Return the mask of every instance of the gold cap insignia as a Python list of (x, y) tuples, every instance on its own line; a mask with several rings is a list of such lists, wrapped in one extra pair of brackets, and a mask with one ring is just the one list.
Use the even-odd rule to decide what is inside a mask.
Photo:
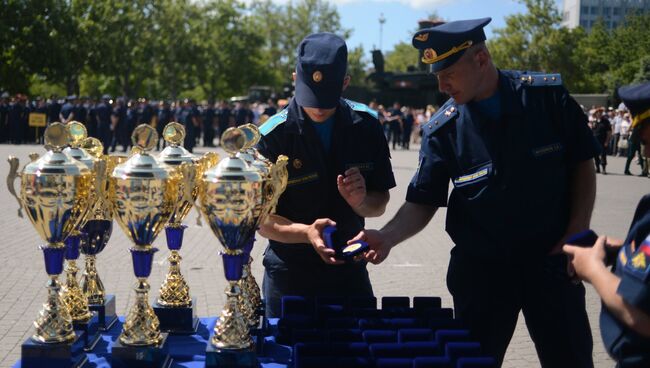
[(429, 36), (429, 33), (423, 33), (416, 36), (415, 35), (415, 40), (423, 42), (427, 41)]
[(434, 62), (435, 59), (436, 61), (437, 55), (436, 51), (430, 48), (428, 48), (424, 50), (422, 59), (423, 63), (425, 63), (429, 64)]
[(294, 159), (293, 162), (293, 166), (295, 169), (299, 169), (302, 168), (303, 164), (301, 160), (299, 159)]
[(323, 77), (322, 73), (319, 71), (315, 71), (312, 76), (314, 82), (318, 83), (322, 81)]

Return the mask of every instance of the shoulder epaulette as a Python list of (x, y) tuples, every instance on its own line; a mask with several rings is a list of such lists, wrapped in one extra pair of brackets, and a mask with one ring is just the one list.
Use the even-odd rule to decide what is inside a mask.
[(378, 119), (378, 112), (372, 109), (368, 106), (364, 104), (350, 100), (346, 99), (343, 99), (350, 108), (355, 111), (359, 112), (363, 112), (367, 113), (371, 115), (376, 119)]
[(455, 118), (458, 114), (458, 108), (455, 102), (451, 99), (449, 99), (431, 118), (426, 125), (422, 128), (424, 134), (430, 134), (434, 132), (439, 129), (447, 123)]
[(522, 85), (535, 87), (536, 86), (540, 87), (545, 86), (555, 86), (562, 85), (562, 79), (560, 74), (558, 73), (545, 74), (541, 73), (523, 73), (518, 77)]
[(288, 111), (285, 107), (285, 109), (276, 114), (272, 116), (265, 122), (259, 127), (259, 130), (262, 135), (265, 136), (275, 129), (278, 126), (286, 121), (288, 115)]

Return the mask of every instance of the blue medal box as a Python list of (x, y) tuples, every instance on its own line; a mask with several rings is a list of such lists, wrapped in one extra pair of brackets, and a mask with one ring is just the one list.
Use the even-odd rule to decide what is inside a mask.
[[(462, 328), (461, 322), (453, 318), (453, 309), (441, 308), (440, 297), (414, 297), (412, 306), (408, 297), (383, 297), (381, 310), (375, 298), (322, 298), (284, 297), (282, 303), (282, 318), (267, 321), (257, 341), (256, 353), (261, 367), (268, 368), (292, 367), (303, 368), (336, 367), (435, 368), (487, 368), (496, 366), (494, 359), (484, 356), (478, 343), (472, 342), (468, 331)], [(206, 349), (217, 318), (201, 318), (197, 332), (191, 335), (169, 335), (167, 344), (172, 361), (171, 367), (205, 368)], [(120, 367), (116, 364), (112, 365), (111, 346), (118, 337), (124, 320), (121, 316), (119, 322), (103, 333), (97, 345), (89, 353), (78, 349), (76, 354), (85, 354), (88, 360), (82, 367)], [(22, 367), (20, 360), (14, 367)]]

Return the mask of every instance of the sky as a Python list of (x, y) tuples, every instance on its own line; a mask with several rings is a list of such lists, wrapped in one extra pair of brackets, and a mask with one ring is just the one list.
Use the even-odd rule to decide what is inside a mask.
[[(524, 12), (526, 7), (515, 0), (330, 0), (337, 6), (343, 27), (353, 30), (352, 35), (348, 38), (347, 43), (350, 49), (362, 44), (366, 53), (366, 58), (370, 61), (370, 50), (380, 47), (380, 31), (379, 18), (382, 13), (386, 20), (383, 26), (381, 48), (384, 53), (391, 50), (395, 44), (403, 41), (410, 43), (413, 30), (417, 29), (417, 21), (426, 17), (434, 11), (445, 20), (455, 20), (491, 17), (492, 21), (486, 28), (486, 34), (489, 38), (494, 28), (501, 28), (505, 26), (505, 17), (511, 14)], [(558, 0), (558, 6), (561, 6), (561, 0)]]

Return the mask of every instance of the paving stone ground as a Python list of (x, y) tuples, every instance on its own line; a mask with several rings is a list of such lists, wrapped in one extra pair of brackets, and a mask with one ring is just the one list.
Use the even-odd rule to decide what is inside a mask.
[[(3, 237), (0, 265), (0, 367), (9, 367), (20, 359), (20, 344), (33, 333), (32, 323), (46, 297), (46, 278), (41, 253), (36, 247), (42, 242), (28, 220), (17, 218), (17, 203), (3, 187), (0, 191), (0, 233)], [(444, 307), (454, 307), (446, 287), (445, 278), (452, 243), (444, 229), (445, 210), (441, 210), (424, 230), (394, 250), (386, 261), (379, 266), (369, 265), (369, 271), (377, 297), (398, 295), (413, 296), (433, 295), (442, 297)], [(226, 286), (219, 251), (221, 247), (209, 228), (196, 226), (197, 213), (193, 211), (185, 222), (190, 225), (185, 234), (182, 268), (191, 288), (192, 295), (198, 298), (197, 311), (199, 316), (212, 316), (218, 314), (224, 303)], [(650, 190), (650, 179), (623, 176), (623, 159), (611, 158), (610, 175), (598, 177), (598, 191), (592, 226), (598, 233), (621, 237), (625, 235), (638, 199)], [(98, 256), (98, 269), (107, 291), (117, 295), (117, 312), (124, 315), (134, 300), (134, 279), (128, 248), (130, 244), (121, 229), (116, 224), (108, 247)], [(392, 151), (392, 162), (398, 186), (391, 191), (391, 200), (383, 217), (368, 220), (368, 228), (380, 227), (392, 217), (404, 200), (406, 187), (417, 165), (417, 146), (408, 151)], [(504, 367), (540, 367), (522, 316), (519, 322), (506, 356)], [(591, 287), (587, 287), (587, 304), (594, 337), (594, 357), (597, 367), (612, 367), (613, 363), (604, 350), (599, 332), (598, 317), (600, 306), (599, 299)], [(149, 281), (152, 286), (151, 301), (157, 296), (157, 290), (167, 270), (166, 258), (169, 254), (162, 235), (154, 243), (162, 250), (156, 254), (154, 269)], [(27, 160), (30, 152), (45, 152), (40, 146), (0, 145), (0, 157), (15, 155), (21, 159), (21, 168)], [(258, 241), (253, 252), (254, 261), (253, 272), (260, 283), (262, 274), (261, 255), (265, 243), (263, 239)], [(4, 159), (0, 164), (0, 176), (7, 177), (8, 165)]]

